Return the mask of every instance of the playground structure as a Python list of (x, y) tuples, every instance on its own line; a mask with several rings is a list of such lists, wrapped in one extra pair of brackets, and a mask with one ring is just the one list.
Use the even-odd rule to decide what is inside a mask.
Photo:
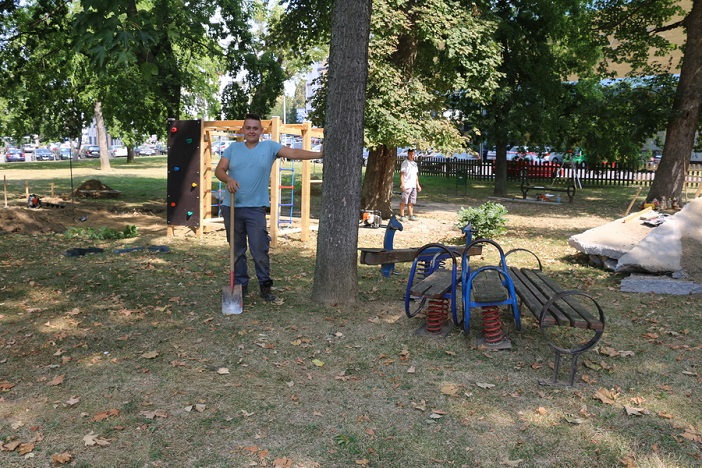
[[(244, 120), (209, 121), (199, 120), (169, 120), (168, 128), (167, 236), (173, 236), (176, 227), (187, 227), (193, 230), (199, 239), (216, 226), (224, 224), (222, 218), (213, 213), (213, 199), (214, 145), (218, 137), (224, 136), (236, 141), (243, 141), (243, 136), (239, 133)], [(302, 148), (308, 150), (312, 149), (312, 138), (323, 138), (324, 129), (312, 127), (311, 122), (305, 122), (301, 124), (282, 124), (280, 118), (274, 116), (271, 120), (262, 120), (263, 135), (280, 143), (282, 134), (302, 137)], [(275, 246), (280, 231), (281, 199), (281, 190), (291, 190), (290, 195), (282, 207), (290, 209), (290, 217), (292, 217), (292, 185), (281, 186), (281, 160), (277, 158), (270, 173), (270, 192), (271, 210), (269, 220), (269, 233), (271, 237), (271, 246)], [(310, 200), (312, 183), (321, 183), (321, 180), (311, 180), (311, 161), (302, 161), (300, 233), (303, 241), (308, 240), (311, 228), (310, 217)]]

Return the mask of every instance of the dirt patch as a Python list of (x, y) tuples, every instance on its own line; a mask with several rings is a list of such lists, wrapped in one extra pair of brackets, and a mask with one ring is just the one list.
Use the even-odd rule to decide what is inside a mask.
[(65, 202), (59, 199), (51, 199), (52, 205), (61, 207), (50, 208), (45, 202), (40, 208), (28, 208), (20, 206), (11, 206), (0, 210), (0, 234), (14, 233), (28, 235), (34, 234), (63, 233), (70, 227), (99, 228), (106, 227), (121, 231), (128, 225), (138, 226), (140, 235), (147, 235), (166, 236), (165, 205), (160, 212), (155, 206), (145, 206), (141, 211), (133, 210), (128, 211), (118, 207), (110, 210), (93, 206), (85, 206), (78, 203)]

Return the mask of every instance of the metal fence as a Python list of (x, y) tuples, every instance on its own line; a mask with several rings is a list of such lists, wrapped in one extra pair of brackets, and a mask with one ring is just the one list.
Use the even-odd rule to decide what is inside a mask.
[[(648, 165), (643, 168), (636, 168), (615, 164), (585, 164), (573, 166), (568, 164), (560, 165), (545, 163), (514, 161), (507, 161), (507, 167), (508, 180), (519, 181), (523, 170), (529, 175), (529, 179), (544, 183), (548, 181), (555, 183), (561, 181), (573, 179), (580, 186), (650, 185), (655, 177), (656, 165)], [(424, 158), (418, 162), (420, 176), (433, 176), (451, 178), (459, 177), (468, 180), (495, 180), (494, 161)], [(688, 188), (697, 188), (702, 182), (702, 164), (692, 164), (688, 173), (686, 183)], [(402, 161), (398, 159), (395, 170), (399, 172)]]

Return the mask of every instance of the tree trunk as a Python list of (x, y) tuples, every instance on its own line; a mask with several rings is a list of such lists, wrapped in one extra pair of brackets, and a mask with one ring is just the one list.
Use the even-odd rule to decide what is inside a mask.
[(133, 163), (135, 159), (135, 154), (134, 147), (131, 145), (127, 145), (127, 163)]
[(358, 221), (359, 216), (362, 161), (358, 156), (363, 150), (365, 96), (368, 71), (368, 47), (370, 27), (371, 0), (334, 0), (328, 78), (328, 94), (325, 123), (324, 168), (322, 194), (322, 206), (318, 236), (315, 276), (312, 298), (315, 302), (327, 304), (352, 304), (358, 301), (357, 265)]
[(675, 98), (672, 117), (667, 128), (663, 154), (653, 182), (647, 196), (646, 201), (650, 202), (656, 199), (660, 202), (665, 201), (668, 208), (673, 199), (680, 200), (686, 177), (694, 144), (702, 100), (702, 0), (694, 0), (692, 9), (684, 21), (684, 25), (687, 31), (687, 36), (679, 82)]
[(101, 107), (101, 101), (96, 101), (94, 109), (97, 133), (98, 145), (100, 149), (100, 170), (107, 171), (111, 170), (107, 140), (106, 129)]
[(391, 202), (392, 196), (394, 175), (397, 158), (397, 148), (381, 145), (369, 153), (365, 177), (363, 181), (361, 200), (361, 206), (363, 210), (377, 210), (381, 212), (382, 218), (387, 219), (391, 217), (393, 213)]

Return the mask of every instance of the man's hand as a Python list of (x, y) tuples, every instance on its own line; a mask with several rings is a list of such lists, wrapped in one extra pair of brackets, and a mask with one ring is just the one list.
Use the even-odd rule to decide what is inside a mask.
[(231, 193), (236, 193), (238, 190), (240, 186), (237, 180), (230, 178), (226, 185), (227, 186), (227, 190)]
[(422, 191), (422, 187), (418, 184), (417, 185), (417, 191), (420, 192)]

